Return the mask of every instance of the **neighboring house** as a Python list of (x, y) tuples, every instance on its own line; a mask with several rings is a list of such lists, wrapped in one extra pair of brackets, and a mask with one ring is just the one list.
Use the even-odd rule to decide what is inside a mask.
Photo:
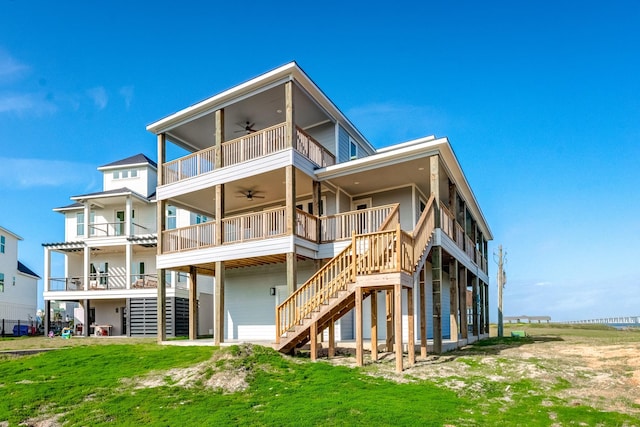
[[(81, 334), (102, 334), (136, 336), (157, 336), (157, 292), (158, 278), (156, 268), (157, 222), (155, 195), (157, 165), (142, 153), (134, 156), (99, 167), (103, 175), (103, 191), (70, 197), (74, 203), (53, 210), (65, 216), (65, 238), (63, 242), (44, 244), (45, 278), (44, 295), (46, 313), (50, 313), (50, 301), (76, 302), (81, 305), (75, 320), (75, 332)], [(172, 336), (188, 334), (189, 281), (187, 275), (174, 272), (162, 281), (167, 285), (166, 332)], [(51, 258), (53, 251), (64, 255), (65, 272), (63, 277), (51, 277)], [(190, 224), (190, 214), (169, 206), (173, 226)], [(211, 333), (212, 318), (200, 322), (200, 334)], [(199, 287), (202, 292), (206, 291), (206, 280), (202, 280)], [(211, 301), (212, 285), (210, 281), (207, 302)]]
[[(442, 350), (442, 338), (461, 344), (488, 334), (488, 298), (487, 241), (492, 239), (491, 231), (447, 139), (431, 136), (376, 150), (295, 62), (289, 63), (151, 124), (146, 129), (157, 135), (159, 160), (157, 196), (159, 212), (166, 211), (165, 205), (179, 206), (212, 219), (208, 223), (169, 229), (167, 218), (159, 231), (157, 266), (160, 271), (178, 271), (214, 275), (214, 340), (268, 340), (284, 353), (309, 342), (313, 351), (318, 333), (325, 330), (331, 349), (336, 339), (355, 340), (360, 357), (363, 340), (387, 339), (387, 347), (402, 351), (402, 343), (414, 343), (413, 336), (426, 345), (426, 334), (433, 338), (436, 351)], [(189, 154), (176, 158), (167, 158), (176, 146)], [(159, 292), (160, 301), (170, 296)], [(471, 307), (467, 302), (467, 293), (471, 294)]]
[(0, 326), (6, 333), (11, 334), (13, 326), (19, 321), (24, 324), (28, 322), (32, 327), (31, 322), (35, 320), (37, 307), (37, 281), (41, 278), (18, 259), (18, 242), (23, 240), (20, 236), (0, 226), (0, 319), (3, 323)]

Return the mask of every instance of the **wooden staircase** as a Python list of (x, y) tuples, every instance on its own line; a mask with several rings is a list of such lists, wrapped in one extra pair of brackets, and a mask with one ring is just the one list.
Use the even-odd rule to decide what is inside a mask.
[(391, 211), (379, 231), (372, 233), (353, 235), (349, 245), (320, 269), (305, 283), (276, 308), (276, 338), (275, 347), (279, 352), (288, 353), (310, 341), (312, 326), (319, 332), (351, 310), (355, 305), (356, 278), (383, 273), (405, 273), (413, 276), (425, 262), (431, 246), (431, 240), (436, 220), (436, 211), (432, 194), (412, 234), (401, 230), (399, 223), (399, 212), (397, 206)]

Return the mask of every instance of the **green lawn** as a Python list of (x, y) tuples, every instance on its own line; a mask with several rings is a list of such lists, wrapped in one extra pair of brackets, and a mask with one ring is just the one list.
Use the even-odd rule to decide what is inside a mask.
[[(372, 375), (372, 367), (360, 369), (282, 356), (271, 349), (257, 346), (206, 347), (158, 346), (151, 341), (101, 340), (74, 339), (66, 342), (56, 339), (49, 343), (62, 348), (30, 356), (0, 356), (0, 423), (33, 425), (37, 420), (55, 420), (62, 425), (163, 425), (167, 426), (212, 425), (326, 425), (521, 426), (580, 425), (627, 426), (640, 425), (638, 419), (620, 413), (599, 411), (583, 405), (575, 406), (562, 399), (548, 395), (541, 385), (530, 379), (511, 378), (504, 382), (491, 381), (479, 374), (472, 378), (473, 390), (455, 391), (436, 381), (412, 378), (408, 371), (404, 383)], [(475, 366), (491, 346), (521, 346), (522, 341), (502, 339), (464, 351), (456, 352), (457, 362)], [(0, 349), (26, 347), (25, 339), (0, 342)], [(559, 377), (555, 386), (559, 390), (569, 385)], [(230, 392), (214, 386), (219, 385), (229, 387), (235, 385), (238, 391)]]

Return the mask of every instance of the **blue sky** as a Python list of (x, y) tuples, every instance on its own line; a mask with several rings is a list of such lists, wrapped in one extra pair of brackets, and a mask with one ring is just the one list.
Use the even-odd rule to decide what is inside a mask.
[[(102, 189), (98, 166), (141, 152), (156, 158), (155, 137), (144, 129), (148, 123), (294, 59), (377, 148), (430, 134), (448, 136), (493, 232), (492, 253), (502, 243), (507, 253), (506, 315), (550, 315), (557, 320), (640, 314), (640, 196), (640, 4), (634, 1), (584, 2), (553, 1), (349, 2), (326, 1), (313, 6), (298, 2), (279, 2), (275, 5), (252, 2), (154, 2), (152, 7), (133, 2), (29, 1), (5, 0), (0, 7), (0, 197), (3, 202), (0, 224), (22, 236), (19, 259), (43, 275), (43, 242), (63, 241), (63, 217), (51, 209), (69, 203), (69, 196)], [(490, 261), (492, 316), (495, 320), (496, 266)]]

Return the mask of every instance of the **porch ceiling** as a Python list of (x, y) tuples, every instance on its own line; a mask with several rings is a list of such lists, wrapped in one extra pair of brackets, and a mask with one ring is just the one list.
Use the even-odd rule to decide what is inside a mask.
[[(224, 133), (226, 141), (241, 137), (247, 133), (244, 129), (248, 121), (254, 130), (260, 130), (286, 121), (285, 107), (285, 96), (284, 85), (280, 84), (264, 91), (256, 93), (245, 99), (240, 99), (227, 105), (223, 104), (216, 108), (224, 108)], [(175, 127), (168, 132), (171, 141), (188, 150), (200, 150), (213, 146), (216, 129), (215, 122), (215, 110), (211, 110), (200, 117)], [(327, 115), (311, 101), (304, 92), (295, 86), (294, 92), (295, 112), (295, 121), (297, 125), (304, 129), (329, 119)]]
[(359, 170), (350, 171), (335, 177), (328, 176), (325, 181), (339, 187), (352, 196), (364, 195), (382, 190), (405, 186), (415, 183), (422, 193), (427, 196), (431, 193), (430, 186), (429, 157), (424, 157), (381, 166), (364, 167)]
[[(253, 211), (259, 211), (274, 206), (283, 205), (286, 197), (286, 178), (284, 169), (280, 169), (231, 182), (225, 185), (225, 211), (227, 216), (242, 212)], [(203, 214), (213, 218), (215, 209), (215, 187), (210, 187), (205, 189), (172, 198), (172, 203)], [(312, 181), (304, 173), (296, 171), (296, 194), (298, 198), (312, 194)], [(250, 189), (255, 196), (252, 200), (245, 196)]]

